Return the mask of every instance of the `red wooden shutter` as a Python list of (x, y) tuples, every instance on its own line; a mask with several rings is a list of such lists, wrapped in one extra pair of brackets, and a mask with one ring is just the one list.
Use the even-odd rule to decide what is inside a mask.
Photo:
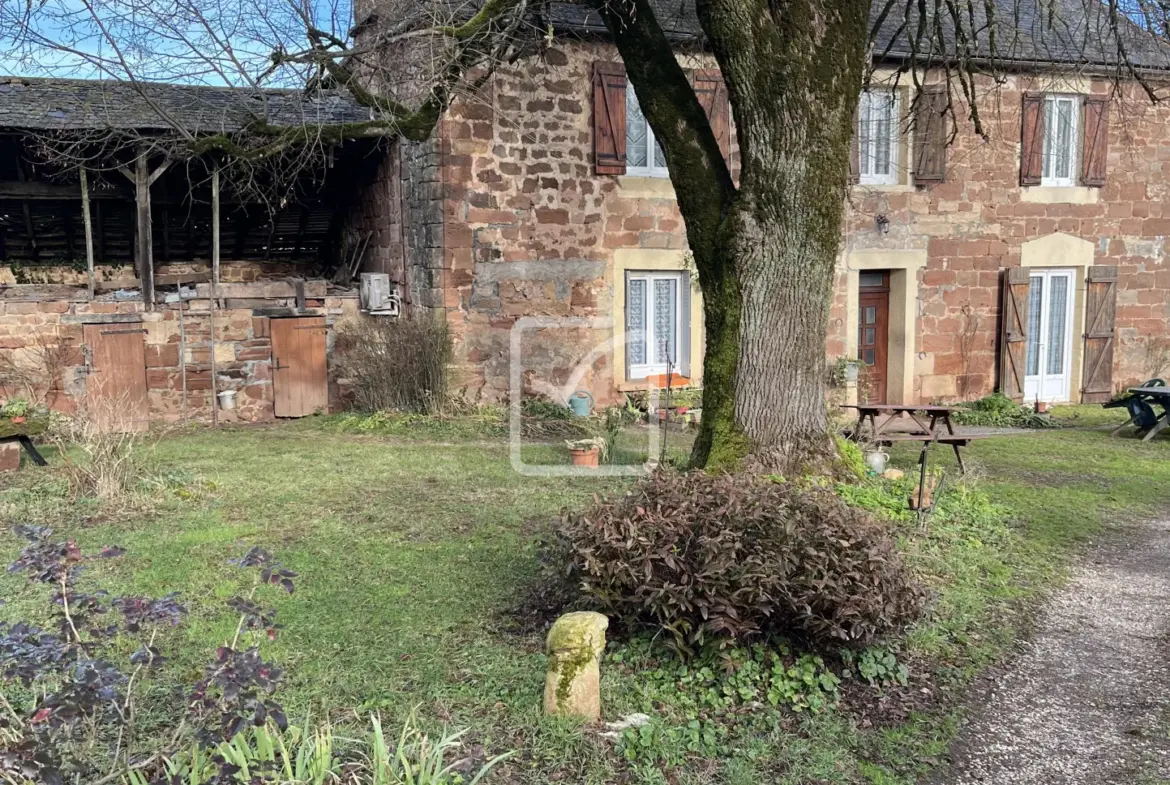
[(627, 81), (623, 64), (597, 60), (594, 64), (593, 81), (593, 138), (596, 175), (621, 175), (626, 173), (626, 89)]
[(1030, 277), (1028, 268), (1015, 267), (1004, 269), (1003, 274), (1001, 320), (999, 383), (1002, 394), (1013, 400), (1022, 402), (1025, 388), (1027, 335)]
[(1087, 282), (1086, 309), (1081, 403), (1104, 403), (1111, 399), (1113, 391), (1113, 365), (1118, 268), (1114, 266), (1091, 266), (1088, 271)]
[(1104, 187), (1106, 180), (1106, 163), (1108, 148), (1108, 99), (1104, 97), (1086, 97), (1083, 103), (1083, 122), (1081, 183), (1087, 186)]
[(720, 72), (713, 69), (701, 69), (693, 71), (693, 85), (698, 99), (706, 114), (725, 161), (730, 165), (730, 134), (729, 103), (727, 89)]
[(1043, 166), (1044, 122), (1044, 96), (1040, 94), (1024, 94), (1022, 109), (1020, 176), (1020, 185), (1039, 185), (1041, 181)]
[(915, 107), (915, 129), (914, 142), (915, 148), (914, 181), (918, 183), (942, 182), (945, 178), (947, 138), (946, 114), (948, 102), (946, 87), (941, 84), (922, 88)]

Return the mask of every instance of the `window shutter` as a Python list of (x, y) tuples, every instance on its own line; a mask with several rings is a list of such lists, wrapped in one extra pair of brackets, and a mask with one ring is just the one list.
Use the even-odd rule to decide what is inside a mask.
[(915, 127), (914, 144), (915, 148), (914, 181), (918, 184), (943, 181), (945, 177), (947, 136), (947, 127), (946, 116), (948, 98), (945, 85), (923, 87), (919, 95), (915, 108)]
[(1082, 403), (1104, 403), (1111, 399), (1113, 391), (1113, 364), (1116, 306), (1116, 287), (1119, 269), (1115, 266), (1091, 266), (1088, 272), (1087, 280), (1086, 309), (1083, 361)]
[(860, 99), (855, 109), (852, 122), (852, 130), (849, 155), (849, 171), (850, 183), (857, 184), (860, 180), (860, 163), (859, 140), (859, 121)]
[(730, 151), (731, 147), (728, 92), (719, 70), (698, 69), (693, 72), (693, 86), (697, 97), (706, 114), (725, 161), (730, 165)]
[(1043, 166), (1044, 122), (1044, 96), (1040, 94), (1025, 94), (1023, 98), (1022, 111), (1020, 176), (1020, 185), (1039, 185), (1041, 181)]
[(1015, 401), (1022, 402), (1025, 388), (1027, 334), (1028, 319), (1030, 276), (1028, 268), (1014, 267), (1003, 270), (1001, 317), (999, 383), (1002, 394)]
[(597, 60), (594, 64), (593, 79), (593, 139), (596, 175), (623, 175), (626, 171), (626, 91), (627, 81), (623, 64)]
[(1081, 182), (1084, 186), (1104, 187), (1106, 180), (1106, 163), (1108, 147), (1108, 99), (1104, 97), (1086, 97), (1083, 102), (1083, 122)]

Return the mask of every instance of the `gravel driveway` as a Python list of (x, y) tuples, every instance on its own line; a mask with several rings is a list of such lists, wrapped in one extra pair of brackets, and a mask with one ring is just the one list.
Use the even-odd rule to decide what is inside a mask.
[(1053, 598), (1039, 620), (1033, 638), (986, 693), (951, 750), (951, 766), (936, 772), (928, 781), (934, 785), (971, 785), (978, 782), (999, 785), (1138, 785), (1170, 783), (1170, 612), (1170, 519), (1138, 525), (1092, 550), (1067, 586)]

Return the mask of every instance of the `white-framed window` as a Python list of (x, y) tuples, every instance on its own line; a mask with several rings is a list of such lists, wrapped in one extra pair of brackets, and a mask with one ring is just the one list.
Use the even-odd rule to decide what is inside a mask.
[(634, 380), (669, 372), (685, 375), (689, 366), (689, 333), (690, 329), (689, 276), (686, 271), (628, 271), (626, 275), (626, 293), (625, 316), (627, 379)]
[(633, 85), (628, 83), (626, 94), (626, 138), (627, 174), (637, 176), (660, 177), (670, 177), (664, 155), (655, 139), (653, 131), (642, 112)]
[(1050, 95), (1045, 98), (1044, 114), (1043, 158), (1041, 186), (1065, 187), (1077, 185), (1077, 152), (1079, 145), (1079, 97), (1070, 95)]
[(871, 89), (862, 92), (858, 113), (858, 149), (859, 183), (864, 184), (896, 184), (898, 180), (898, 157), (900, 137), (898, 97), (895, 89)]

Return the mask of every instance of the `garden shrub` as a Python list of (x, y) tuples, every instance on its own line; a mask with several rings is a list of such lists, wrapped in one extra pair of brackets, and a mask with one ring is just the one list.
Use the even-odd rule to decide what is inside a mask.
[(452, 352), (452, 341), (445, 321), (426, 317), (421, 318), (348, 320), (338, 325), (332, 362), (334, 375), (347, 387), (356, 408), (363, 411), (403, 411), (433, 414), (442, 410), (448, 399), (448, 367)]
[(709, 640), (744, 640), (767, 633), (798, 634), (815, 643), (867, 644), (912, 622), (920, 611), (924, 594), (905, 568), (891, 536), (865, 511), (852, 507), (828, 490), (802, 488), (747, 475), (660, 472), (644, 479), (624, 495), (598, 499), (586, 512), (564, 514), (557, 527), (556, 552), (545, 556), (546, 564), (559, 565), (559, 577), (580, 594), (582, 601), (631, 625), (651, 625), (669, 633), (680, 650), (689, 651)]

